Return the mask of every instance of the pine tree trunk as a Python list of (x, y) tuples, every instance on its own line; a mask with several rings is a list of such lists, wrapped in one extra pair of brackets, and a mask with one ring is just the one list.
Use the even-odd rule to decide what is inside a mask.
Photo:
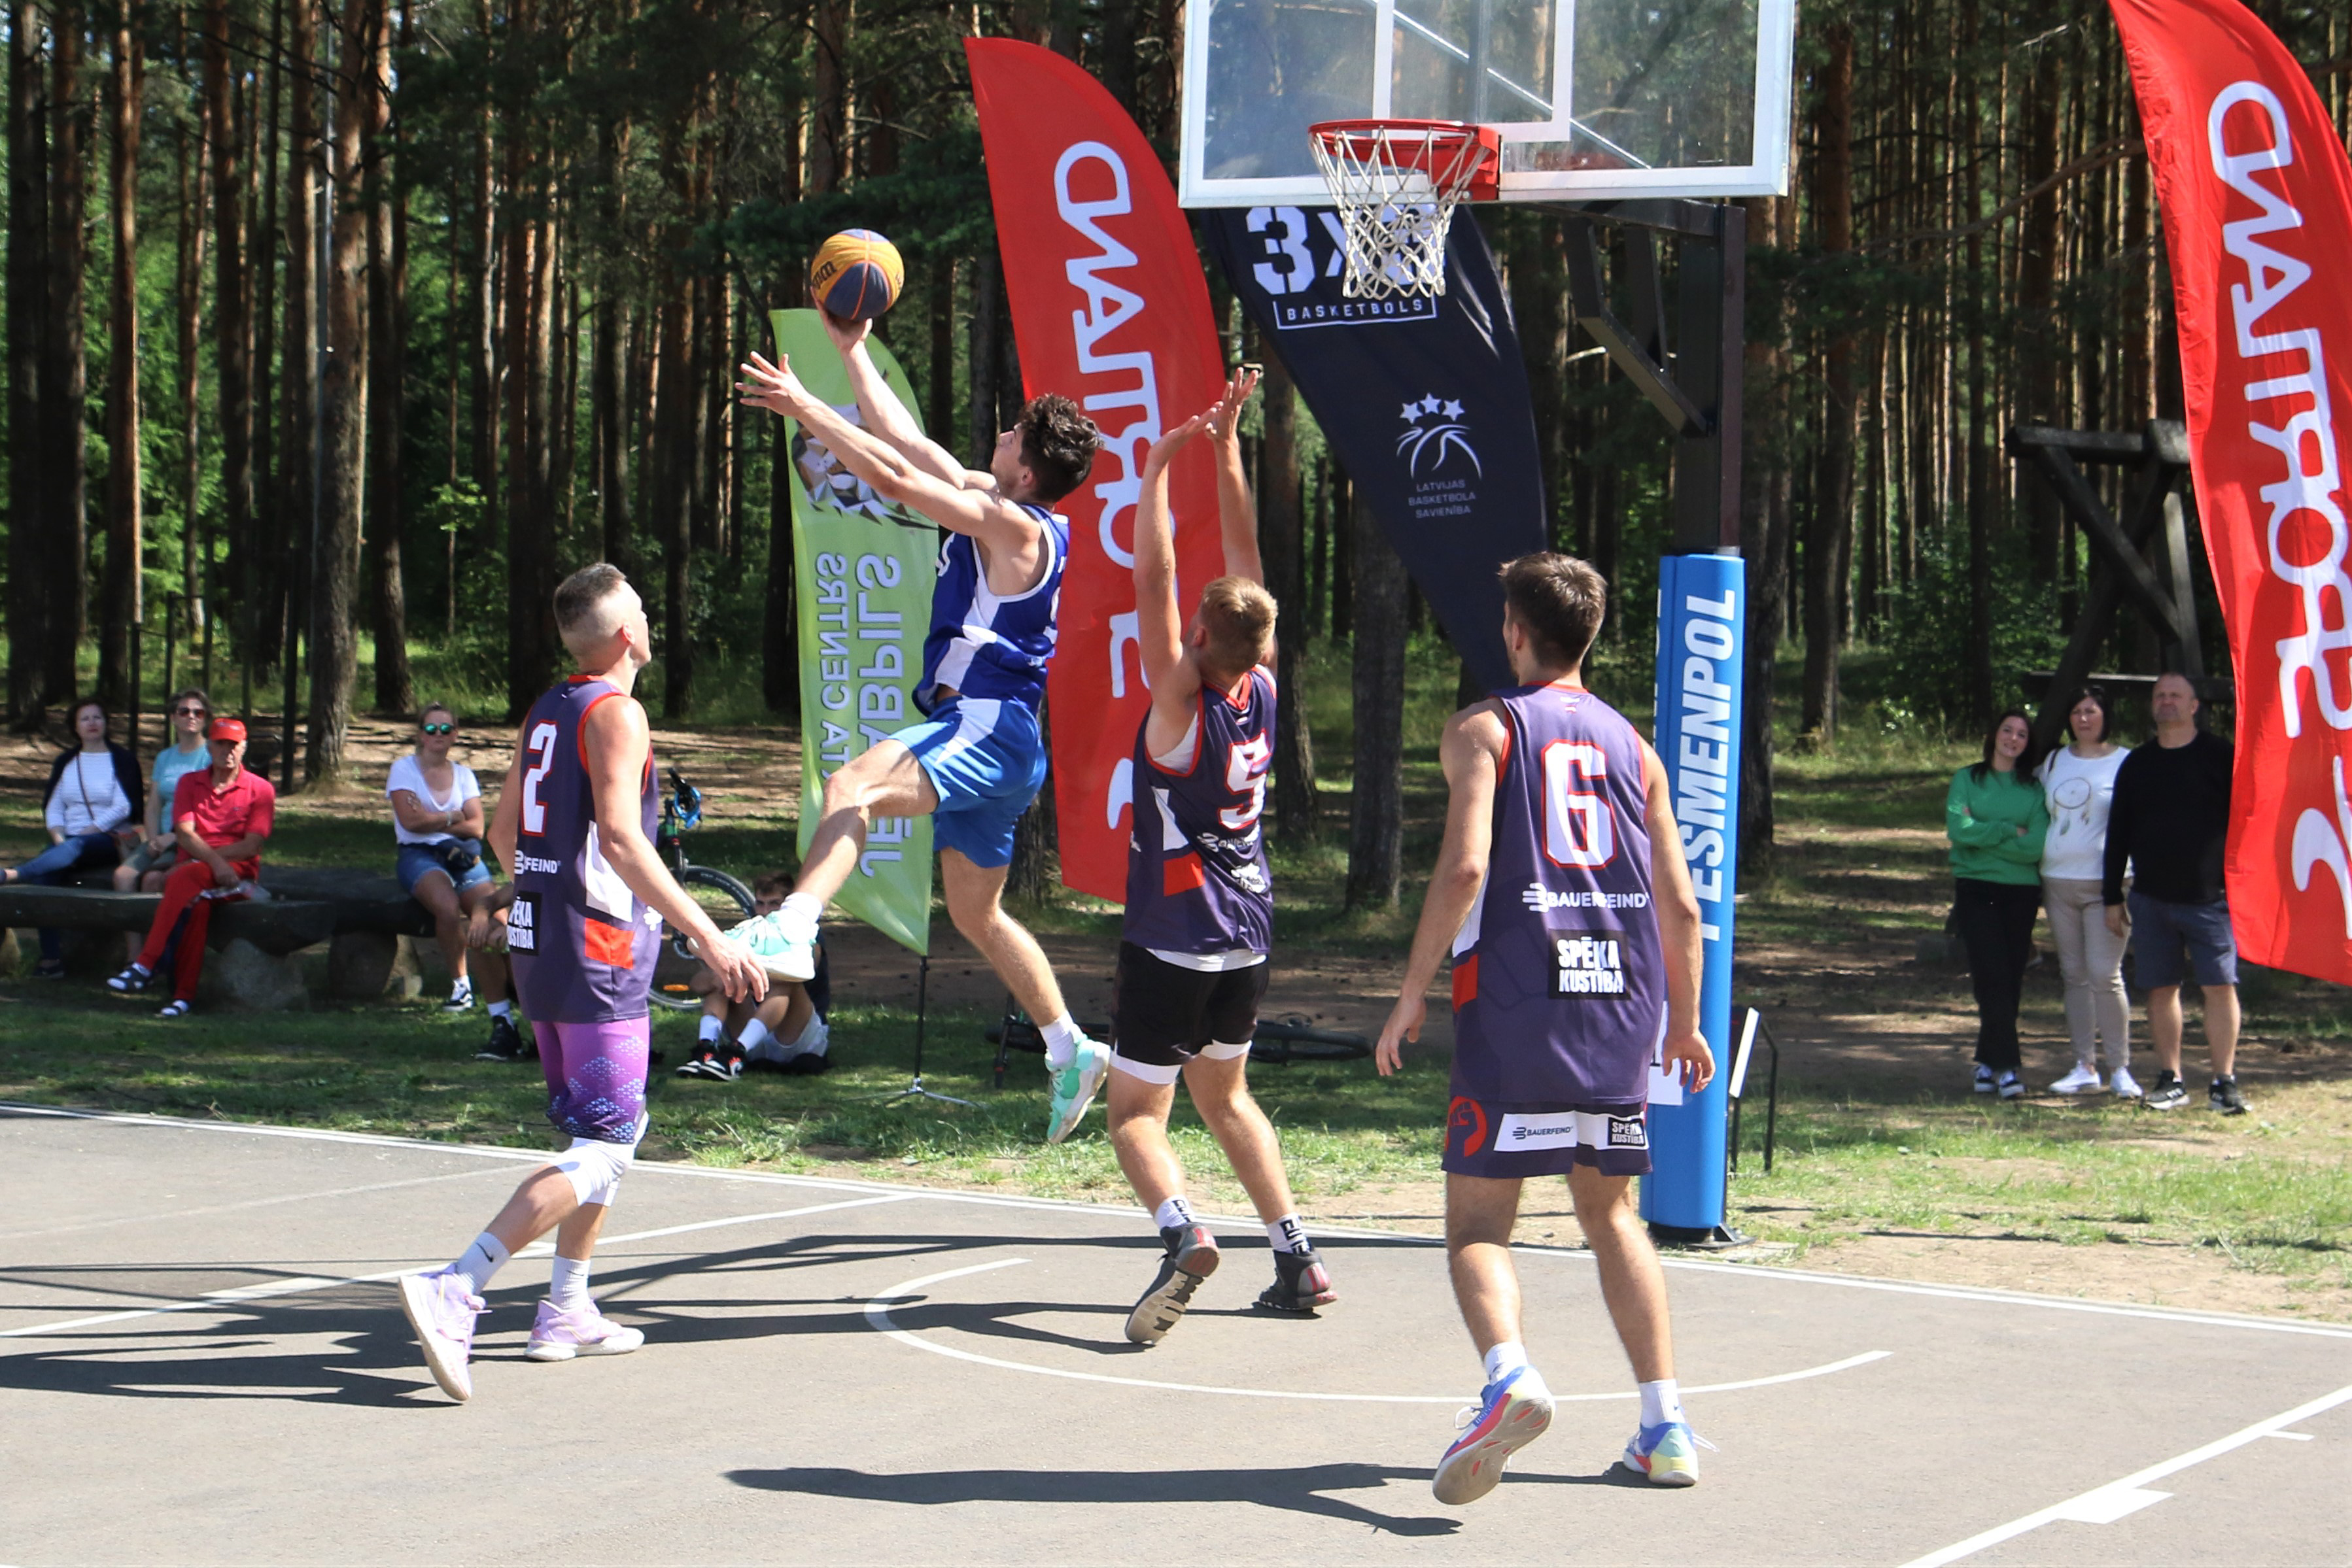
[(1408, 581), (1405, 569), (1366, 505), (1353, 507), (1353, 610), (1355, 621), (1351, 692), (1355, 720), (1346, 907), (1395, 907), (1400, 891), (1402, 818), (1402, 744)]
[(243, 639), (249, 646), (257, 630), (253, 612), (260, 598), (263, 543), (255, 537), (251, 434), (253, 424), (248, 278), (244, 208), (245, 175), (239, 158), (243, 139), (234, 88), (241, 52), (233, 53), (227, 0), (207, 0), (204, 16), (204, 74), (213, 162), (215, 285), (215, 361), (221, 447), (222, 521), (245, 612), (238, 617)]
[(109, 299), (109, 382), (106, 417), (109, 459), (106, 517), (107, 550), (102, 588), (99, 686), (101, 696), (117, 712), (133, 711), (139, 704), (132, 675), (138, 658), (133, 645), (142, 616), (143, 544), (139, 363), (138, 253), (138, 164), (143, 101), (143, 39), (135, 24), (131, 0), (117, 0), (110, 40), (110, 73), (106, 99), (110, 121), (109, 184), (111, 247)]
[(970, 347), (967, 364), (970, 385), (968, 401), (970, 463), (985, 470), (1000, 427), (996, 424), (998, 354), (996, 342), (1000, 310), (1000, 265), (995, 245), (985, 242), (975, 262)]
[(1304, 845), (1317, 837), (1318, 801), (1311, 735), (1307, 717), (1301, 664), (1307, 646), (1302, 525), (1297, 439), (1297, 392), (1287, 371), (1270, 343), (1260, 344), (1265, 368), (1261, 400), (1264, 430), (1258, 497), (1259, 535), (1266, 585), (1277, 603), (1277, 707), (1273, 776), (1275, 831), (1284, 844)]
[(205, 219), (210, 172), (204, 143), (210, 124), (209, 101), (199, 99), (194, 127), (184, 126), (178, 140), (178, 186), (181, 195), (175, 268), (176, 364), (182, 436), (181, 497), (182, 632), (192, 660), (206, 617), (201, 549), (201, 369), (202, 285), (208, 235)]
[(811, 66), (814, 99), (809, 127), (805, 183), (808, 195), (826, 194), (840, 189), (848, 175), (849, 81), (847, 55), (852, 0), (814, 0)]
[(86, 18), (79, 0), (61, 0), (51, 7), (51, 118), (47, 372), (42, 399), (47, 416), (42, 448), (49, 471), (39, 491), (49, 507), (44, 528), (49, 538), (48, 573), (44, 585), (50, 598), (44, 685), (53, 701), (73, 701), (78, 683), (77, 656), (88, 627), (88, 512), (85, 461), (87, 371), (84, 320), (89, 104), (82, 80)]
[(322, 482), (311, 594), (313, 646), (305, 777), (310, 785), (338, 786), (344, 780), (356, 659), (359, 555), (365, 476), (368, 366), (367, 304), (370, 211), (363, 163), (364, 141), (375, 116), (377, 35), (383, 24), (382, 0), (348, 0), (337, 20), (336, 55), (331, 76), (334, 99), (330, 189), (332, 240), (324, 325), (328, 355), (320, 380)]
[[(1788, 323), (1780, 295), (1750, 287), (1750, 334), (1745, 351), (1747, 459), (1744, 465), (1741, 548), (1748, 571), (1742, 723), (1739, 845), (1742, 873), (1769, 874), (1773, 850), (1774, 700), (1778, 650), (1787, 613), (1787, 530), (1789, 475)], [(1779, 207), (1790, 198), (1750, 198), (1748, 230), (1759, 241), (1750, 252), (1752, 267), (1774, 235)]]
[(289, 83), (286, 184), (285, 323), (279, 394), (278, 487), (282, 534), (289, 564), (281, 671), (284, 736), (281, 780), (290, 788), (297, 702), (302, 671), (301, 644), (314, 636), (310, 614), (312, 566), (319, 524), (316, 500), (319, 455), (317, 410), (320, 323), (318, 319), (318, 197), (320, 172), (320, 106), (316, 88), (316, 14), (311, 0), (288, 0), (287, 77)]
[[(1825, 422), (1806, 550), (1805, 651), (1801, 730), (1814, 744), (1833, 742), (1838, 722), (1839, 668), (1853, 534), (1853, 455), (1857, 410), (1853, 333), (1841, 329), (1832, 336), (1825, 356)], [(1816, 76), (1820, 99), (1814, 124), (1816, 152), (1814, 209), (1820, 247), (1826, 256), (1841, 256), (1853, 251), (1853, 162), (1852, 125), (1854, 44), (1852, 26), (1839, 20), (1823, 28), (1827, 59)]]
[[(405, 507), (403, 480), (408, 268), (404, 132), (394, 132), (391, 103), (383, 91), (376, 90), (363, 159), (367, 167), (370, 266), (369, 512), (368, 542), (373, 557), (372, 615), (375, 643), (373, 706), (381, 713), (405, 716), (416, 706), (407, 647), (406, 601), (403, 553)], [(391, 38), (389, 26), (378, 25), (378, 79), (390, 80)], [(403, 32), (413, 2), (403, 5)]]
[(794, 565), (792, 523), (792, 494), (799, 480), (793, 467), (783, 421), (770, 418), (760, 426), (771, 450), (771, 498), (769, 517), (769, 558), (766, 579), (761, 641), (763, 701), (771, 713), (796, 718), (799, 714), (797, 638), (794, 613)]
[(49, 336), (44, 302), (50, 285), (48, 153), (40, 23), (31, 0), (10, 0), (7, 149), (8, 191), (5, 318), (8, 393), (6, 422), (11, 525), (8, 530), (8, 622), (7, 704), (10, 719), (19, 727), (37, 729), (53, 694), (46, 685), (54, 570), (47, 520), (53, 513), (44, 488), (51, 468), (45, 456), (47, 424), (43, 403), (49, 363)]
[[(292, 563), (298, 554), (289, 529), (278, 465), (278, 425), (273, 416), (280, 378), (277, 364), (277, 263), (282, 242), (280, 217), (283, 79), (286, 74), (282, 47), (287, 0), (271, 0), (266, 99), (256, 177), (259, 182), (260, 218), (246, 249), (252, 281), (250, 319), (255, 342), (250, 425), (253, 432), (253, 482), (257, 535), (265, 543), (257, 602), (246, 612), (254, 628), (247, 640), (259, 657), (252, 662), (267, 668), (282, 646)], [(203, 554), (208, 599), (220, 600), (211, 584), (210, 529)]]

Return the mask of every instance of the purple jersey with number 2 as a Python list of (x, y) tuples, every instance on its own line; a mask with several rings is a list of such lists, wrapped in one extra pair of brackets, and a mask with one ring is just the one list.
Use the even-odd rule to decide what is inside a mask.
[[(514, 882), (518, 892), (509, 922), (509, 951), (519, 999), (532, 1020), (549, 1023), (602, 1023), (646, 1016), (659, 940), (660, 916), (630, 890), (602, 852), (593, 788), (586, 764), (583, 727), (590, 712), (602, 702), (623, 698), (619, 689), (600, 679), (575, 675), (536, 699), (522, 727), (522, 770)], [(656, 835), (658, 795), (650, 749), (639, 794), (643, 830), (648, 841)]]
[(1152, 951), (1199, 954), (1270, 951), (1272, 894), (1260, 825), (1275, 729), (1276, 687), (1264, 667), (1253, 667), (1240, 700), (1204, 686), (1199, 695), (1192, 767), (1181, 774), (1160, 767), (1148, 753), (1148, 716), (1139, 729), (1133, 755), (1130, 853), (1123, 939)]
[(1556, 685), (1508, 689), (1494, 694), (1507, 731), (1495, 800), (1492, 842), (1485, 883), (1454, 946), (1453, 977), (1456, 1026), (1452, 1092), (1486, 1102), (1534, 1104), (1645, 1103), (1649, 1068), (1658, 1041), (1664, 1001), (1661, 942), (1653, 904), (1643, 745), (1627, 719), (1588, 691)]

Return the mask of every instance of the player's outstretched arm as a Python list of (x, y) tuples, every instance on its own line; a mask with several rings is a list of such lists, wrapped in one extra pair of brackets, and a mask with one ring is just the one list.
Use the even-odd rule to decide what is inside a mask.
[(1181, 611), (1177, 599), (1177, 581), (1167, 471), (1174, 457), (1209, 425), (1210, 414), (1203, 413), (1164, 434), (1147, 452), (1134, 525), (1133, 571), (1137, 599), (1139, 658), (1151, 698), (1153, 718), (1176, 727), (1167, 736), (1152, 736), (1154, 755), (1179, 742), (1182, 727), (1188, 724), (1200, 683), (1197, 672), (1183, 656)]
[(1660, 1057), (1666, 1072), (1682, 1079), (1692, 1093), (1705, 1088), (1715, 1074), (1713, 1055), (1698, 1027), (1698, 1000), (1703, 964), (1699, 910), (1671, 803), (1670, 784), (1660, 758), (1643, 742), (1647, 826), (1652, 848), (1652, 899), (1660, 931), (1666, 990), (1667, 1019)]
[(1384, 1027), (1375, 1052), (1376, 1067), (1384, 1076), (1402, 1066), (1402, 1043), (1418, 1039), (1426, 1014), (1425, 995), (1475, 903), (1486, 876), (1491, 847), (1493, 802), (1507, 732), (1493, 703), (1483, 702), (1457, 713), (1449, 720), (1441, 742), (1441, 761), (1449, 787), (1449, 804), (1443, 844), (1424, 899), (1400, 995)]
[(746, 379), (737, 384), (744, 402), (796, 421), (857, 477), (886, 499), (912, 508), (946, 529), (975, 537), (995, 556), (1015, 564), (1027, 557), (1033, 566), (1043, 527), (1024, 510), (992, 491), (963, 486), (922, 469), (906, 454), (848, 420), (811, 392), (792, 371), (787, 356), (773, 364), (755, 353), (740, 368)]
[(874, 362), (868, 347), (872, 320), (845, 321), (820, 308), (818, 314), (842, 358), (866, 429), (898, 451), (918, 468), (961, 487), (994, 488), (993, 476), (969, 471), (942, 446), (927, 436)]
[(1223, 399), (1209, 416), (1217, 452), (1219, 511), (1225, 571), (1264, 585), (1265, 578), (1259, 547), (1257, 511), (1242, 458), (1239, 431), (1242, 409), (1259, 383), (1259, 371), (1246, 366), (1230, 377)]
[[(582, 725), (582, 746), (597, 807), (597, 829), (603, 855), (629, 888), (693, 942), (703, 963), (718, 976), (730, 998), (763, 998), (767, 988), (767, 975), (744, 945), (719, 933), (706, 913), (675, 881), (643, 831), (639, 801), (650, 758), (648, 727), (642, 706), (632, 697), (595, 704)], [(500, 810), (503, 817), (509, 796), (502, 794)]]

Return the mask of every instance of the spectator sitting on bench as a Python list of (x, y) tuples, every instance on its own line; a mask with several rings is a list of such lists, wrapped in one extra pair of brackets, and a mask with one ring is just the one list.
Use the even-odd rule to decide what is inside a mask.
[[(0, 871), (0, 884), (18, 881), (47, 885), (65, 884), (78, 871), (112, 867), (136, 831), (136, 819), (144, 801), (137, 768), (128, 750), (108, 741), (108, 712), (97, 699), (85, 699), (76, 705), (71, 715), (79, 747), (61, 753), (53, 762), (45, 796), (45, 821), (51, 845), (19, 868)], [(38, 978), (63, 978), (62, 932), (45, 926), (39, 930), (40, 958), (34, 973)]]
[(178, 855), (173, 826), (163, 817), (173, 802), (180, 778), (210, 768), (211, 759), (205, 737), (212, 715), (207, 693), (193, 686), (173, 695), (168, 710), (175, 744), (160, 748), (153, 760), (142, 835), (127, 850), (113, 874), (113, 886), (117, 892), (159, 893)]
[[(454, 1013), (470, 1010), (478, 989), (469, 972), (467, 934), (472, 911), (495, 891), (491, 869), (483, 853), (485, 813), (478, 776), (468, 766), (451, 758), (458, 725), (452, 709), (436, 702), (420, 712), (415, 749), (392, 763), (385, 791), (394, 816), (397, 877), (404, 891), (434, 917), (437, 941), (454, 980), (443, 1010)], [(520, 1034), (512, 1020), (504, 955), (485, 949), (479, 959), (481, 987), (491, 1018), (491, 1041), (479, 1055), (486, 1060), (519, 1061), (523, 1055)]]
[[(698, 1047), (674, 1075), (732, 1081), (747, 1071), (812, 1074), (829, 1070), (829, 974), (823, 943), (816, 946), (814, 976), (806, 985), (773, 979), (768, 996), (758, 1004), (730, 1002), (708, 967), (698, 969), (688, 981), (688, 988), (704, 998)], [(794, 884), (792, 876), (778, 873), (761, 877), (753, 885), (755, 915), (764, 915), (778, 910)]]
[(144, 991), (170, 946), (176, 943), (172, 1000), (158, 1014), (166, 1019), (185, 1016), (191, 1009), (204, 962), (205, 940), (215, 904), (241, 901), (257, 894), (261, 853), (274, 824), (275, 790), (265, 778), (244, 769), (247, 727), (238, 718), (215, 718), (206, 731), (211, 768), (184, 776), (176, 789), (171, 812), (180, 859), (166, 879), (162, 902), (139, 956), (107, 983), (110, 990), (125, 994)]

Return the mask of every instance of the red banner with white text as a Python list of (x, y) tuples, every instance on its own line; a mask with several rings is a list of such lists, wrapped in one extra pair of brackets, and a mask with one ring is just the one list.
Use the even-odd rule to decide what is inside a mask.
[(2352, 533), (2346, 514), (2344, 444), (2333, 423), (2333, 410), (2352, 402), (2352, 165), (2303, 68), (2262, 22), (2235, 0), (2111, 0), (2129, 61), (2163, 214), (2176, 298), (2192, 471), (2206, 544), (2231, 646), (2239, 716), (2227, 866), (2228, 898), (2241, 955), (2256, 963), (2352, 984), (2352, 805), (2346, 768), (2352, 753)]
[[(1148, 702), (1139, 664), (1130, 546), (1144, 455), (1164, 429), (1215, 403), (1224, 373), (1203, 273), (1187, 222), (1157, 155), (1109, 92), (1072, 61), (1039, 47), (1001, 38), (966, 41), (1025, 395), (1057, 392), (1076, 400), (1101, 427), (1105, 443), (1089, 482), (1058, 505), (1073, 531), (1048, 690), (1062, 874), (1069, 887), (1118, 903), (1126, 896), (1129, 774), (1136, 734)], [(1181, 606), (1223, 568), (1213, 464), (1202, 458), (1173, 464), (1170, 477)]]

